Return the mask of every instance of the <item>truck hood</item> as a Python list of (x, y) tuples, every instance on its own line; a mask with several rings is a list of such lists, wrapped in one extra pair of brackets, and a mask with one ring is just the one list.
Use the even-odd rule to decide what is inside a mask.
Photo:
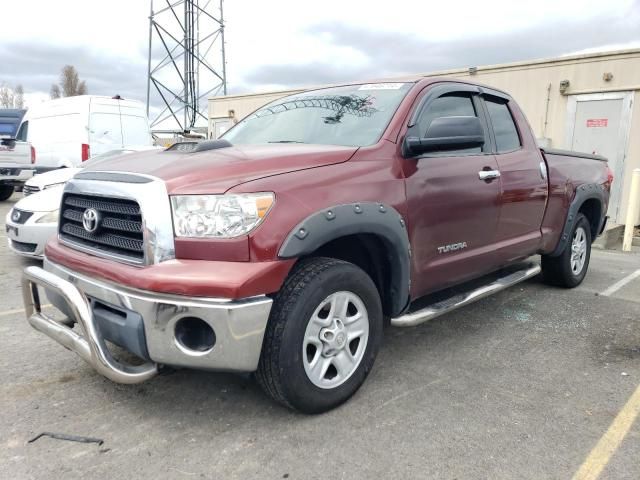
[(271, 144), (267, 145), (242, 145), (194, 153), (184, 153), (176, 151), (156, 151), (133, 153), (108, 159), (96, 166), (86, 167), (83, 171), (112, 171), (136, 173), (149, 175), (165, 180), (169, 194), (215, 194), (222, 193), (239, 184), (265, 177), (311, 168), (344, 162), (350, 159), (359, 147), (355, 147), (297, 144)]

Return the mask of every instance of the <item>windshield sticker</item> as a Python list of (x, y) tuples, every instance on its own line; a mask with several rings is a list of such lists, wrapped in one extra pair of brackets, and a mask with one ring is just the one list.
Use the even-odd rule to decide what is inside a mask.
[(376, 83), (374, 84), (365, 84), (360, 86), (357, 90), (397, 90), (401, 88), (405, 83)]

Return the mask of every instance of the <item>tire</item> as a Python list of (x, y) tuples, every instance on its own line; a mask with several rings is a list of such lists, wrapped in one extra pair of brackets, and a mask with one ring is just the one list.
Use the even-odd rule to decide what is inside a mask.
[[(256, 378), (265, 393), (276, 401), (290, 408), (306, 413), (321, 413), (336, 407), (350, 398), (364, 382), (375, 361), (382, 340), (383, 318), (380, 296), (371, 278), (361, 269), (353, 264), (335, 259), (319, 257), (299, 261), (275, 298), (266, 330)], [(332, 315), (337, 305), (343, 305), (344, 314)]]
[(567, 288), (573, 288), (581, 284), (585, 277), (588, 269), (590, 259), (591, 247), (591, 226), (584, 214), (578, 213), (569, 241), (560, 255), (555, 257), (547, 256), (542, 256), (542, 263), (541, 263), (544, 281), (551, 285)]
[(14, 191), (14, 187), (10, 185), (0, 185), (0, 201), (4, 201), (9, 199), (12, 195)]

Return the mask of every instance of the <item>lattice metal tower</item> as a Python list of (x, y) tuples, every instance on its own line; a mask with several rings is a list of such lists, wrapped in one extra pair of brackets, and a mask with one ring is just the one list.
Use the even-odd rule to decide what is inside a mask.
[(227, 93), (224, 32), (223, 0), (150, 0), (148, 73), (147, 94), (147, 115), (150, 115), (150, 107), (156, 99), (163, 105), (162, 110), (151, 121), (152, 130), (159, 132), (186, 133), (191, 131), (199, 120), (208, 122), (206, 111), (207, 107), (207, 97)]

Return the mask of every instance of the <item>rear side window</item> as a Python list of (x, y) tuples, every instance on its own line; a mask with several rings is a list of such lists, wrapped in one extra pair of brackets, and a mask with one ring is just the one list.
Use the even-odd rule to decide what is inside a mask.
[(501, 153), (515, 150), (520, 148), (521, 144), (517, 129), (515, 123), (506, 103), (495, 100), (485, 99), (489, 115), (493, 128), (496, 140), (497, 151)]

